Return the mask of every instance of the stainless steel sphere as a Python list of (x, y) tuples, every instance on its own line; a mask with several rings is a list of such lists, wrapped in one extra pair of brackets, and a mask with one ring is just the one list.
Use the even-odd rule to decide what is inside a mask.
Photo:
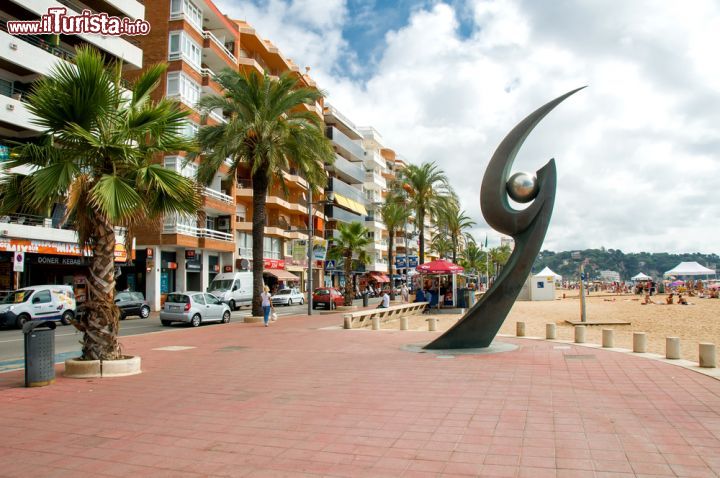
[(519, 172), (512, 175), (506, 183), (506, 189), (510, 198), (519, 203), (526, 203), (532, 201), (537, 196), (539, 188), (537, 179), (535, 175), (523, 172)]

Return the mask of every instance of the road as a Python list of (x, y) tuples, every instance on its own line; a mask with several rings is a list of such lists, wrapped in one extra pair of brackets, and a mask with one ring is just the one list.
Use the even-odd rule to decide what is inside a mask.
[[(0, 372), (23, 368), (24, 364), (24, 338), (20, 329), (0, 329)], [(121, 322), (120, 329), (120, 336), (126, 336), (167, 332), (174, 329), (190, 327), (185, 324), (176, 323), (169, 327), (161, 326), (158, 313), (154, 313), (147, 319), (142, 319), (131, 317)], [(78, 355), (81, 347), (79, 342), (83, 336), (73, 326), (63, 326), (58, 323), (55, 335), (55, 345), (56, 361), (60, 362)], [(283, 306), (275, 307), (279, 316), (307, 314), (307, 305), (296, 305), (287, 307)], [(241, 320), (246, 316), (251, 315), (249, 307), (244, 307), (232, 313), (231, 322)], [(356, 300), (355, 304), (360, 305), (362, 301)], [(320, 313), (322, 309), (313, 312)], [(216, 324), (209, 324), (206, 326), (213, 326)]]

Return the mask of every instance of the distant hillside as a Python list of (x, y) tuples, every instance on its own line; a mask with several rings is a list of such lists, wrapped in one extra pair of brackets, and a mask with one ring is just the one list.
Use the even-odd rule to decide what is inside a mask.
[[(685, 254), (651, 253), (642, 252), (625, 254), (620, 250), (600, 248), (602, 249), (590, 249), (581, 251), (581, 259), (589, 259), (589, 263), (585, 268), (590, 274), (591, 279), (599, 278), (599, 271), (604, 270), (618, 271), (622, 280), (628, 280), (637, 273), (642, 272), (656, 279), (661, 279), (664, 272), (671, 269), (682, 261), (694, 261), (712, 269), (715, 269), (720, 266), (720, 257), (716, 254), (705, 254), (697, 253)], [(544, 250), (540, 253), (533, 266), (533, 272), (538, 272), (547, 266), (555, 272), (562, 275), (564, 279), (575, 280), (579, 278), (579, 267), (580, 261), (571, 259), (571, 251), (557, 252)]]

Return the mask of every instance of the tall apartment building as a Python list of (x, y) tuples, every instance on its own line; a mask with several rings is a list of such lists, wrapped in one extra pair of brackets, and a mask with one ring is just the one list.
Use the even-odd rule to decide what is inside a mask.
[[(238, 64), (239, 33), (235, 24), (227, 18), (209, 1), (171, 0), (146, 0), (147, 20), (153, 25), (149, 35), (138, 38), (145, 55), (145, 64), (168, 63), (168, 68), (155, 93), (155, 100), (165, 97), (176, 98), (189, 113), (184, 132), (189, 137), (193, 137), (202, 124), (216, 124), (227, 121), (219, 110), (202, 117), (196, 106), (199, 99), (205, 95), (222, 93), (221, 87), (213, 80), (214, 74), (226, 68), (236, 69)], [(176, 290), (206, 290), (214, 275), (222, 271), (234, 271), (235, 236), (232, 232), (236, 224), (235, 189), (234, 179), (226, 177), (228, 170), (227, 163), (203, 191), (202, 209), (194, 216), (175, 215), (164, 218), (161, 228), (150, 228), (137, 233), (137, 289), (145, 292), (148, 301), (154, 310), (159, 309), (163, 295)], [(195, 177), (198, 164), (186, 161), (186, 152), (180, 151), (159, 159), (166, 168), (172, 169), (188, 177)], [(135, 75), (129, 74), (128, 79), (132, 80)]]
[[(152, 30), (149, 35), (140, 39), (147, 65), (166, 61), (170, 66), (158, 89), (156, 99), (164, 96), (177, 98), (190, 113), (185, 131), (190, 138), (202, 127), (228, 121), (220, 110), (202, 116), (197, 107), (197, 101), (205, 95), (222, 94), (222, 89), (214, 79), (215, 75), (225, 69), (277, 76), (286, 71), (294, 72), (305, 86), (316, 87), (314, 82), (267, 40), (262, 39), (247, 22), (228, 19), (210, 0), (144, 0)], [(248, 168), (239, 168), (236, 177), (228, 177), (230, 157), (209, 185), (203, 189), (203, 206), (195, 217), (176, 216), (164, 218), (162, 229), (143, 230), (137, 237), (137, 288), (144, 291), (153, 308), (158, 309), (164, 295), (174, 290), (205, 290), (214, 276), (219, 273), (250, 269), (252, 257), (252, 186)], [(299, 283), (304, 277), (307, 260), (291, 257), (292, 240), (307, 240), (308, 221), (307, 198), (307, 183), (292, 168), (282, 178), (290, 192), (287, 198), (278, 183), (268, 192), (264, 246), (265, 282), (272, 286), (279, 281)], [(167, 168), (173, 169), (188, 177), (195, 177), (198, 162), (186, 162), (186, 153), (180, 151), (160, 159)], [(322, 118), (322, 104), (302, 106)], [(323, 215), (319, 214), (314, 225), (322, 237)]]
[[(61, 35), (9, 35), (6, 22), (13, 20), (39, 20), (50, 7), (65, 7), (67, 16), (74, 16), (85, 10), (133, 19), (142, 19), (145, 15), (145, 7), (140, 0), (87, 0), (83, 2), (76, 0), (5, 0), (0, 3), (0, 160), (7, 160), (8, 141), (30, 141), (41, 133), (40, 128), (32, 122), (32, 117), (25, 105), (25, 97), (33, 82), (45, 75), (58, 63), (72, 63), (78, 46), (90, 45), (102, 51), (108, 60), (122, 60), (124, 72), (136, 71), (143, 66), (143, 50), (128, 38), (83, 34)], [(83, 288), (89, 265), (88, 258), (78, 249), (76, 232), (60, 225), (64, 210), (59, 204), (48, 217), (23, 214), (8, 214), (0, 217), (0, 289), (6, 290), (23, 286), (41, 284), (75, 284)], [(116, 262), (119, 286), (125, 286), (133, 280), (133, 268), (125, 267), (129, 256), (123, 246), (116, 247)], [(13, 272), (13, 252), (24, 252), (23, 271), (16, 276)], [(14, 173), (27, 174), (28, 170), (21, 170)]]
[[(309, 232), (308, 199), (308, 184), (293, 166), (281, 178), (288, 192), (286, 197), (279, 181), (268, 190), (266, 205), (266, 221), (264, 245), (265, 261), (265, 282), (271, 286), (280, 281), (288, 283), (298, 283), (303, 291), (307, 277), (307, 258), (293, 257), (292, 251), (295, 241), (307, 241)], [(290, 72), (298, 76), (301, 86), (317, 89), (316, 84), (307, 73), (302, 73), (299, 67), (281, 53), (271, 42), (260, 37), (247, 22), (235, 20), (240, 36), (240, 47), (238, 51), (238, 60), (240, 71), (248, 72), (267, 73), (274, 78), (285, 72)], [(242, 168), (237, 175), (235, 240), (238, 247), (238, 261), (244, 264), (243, 259), (252, 260), (252, 182), (249, 168)], [(325, 217), (321, 210), (313, 208), (313, 231), (315, 240), (323, 240)], [(313, 285), (322, 284), (323, 262), (318, 260), (313, 266)], [(323, 119), (323, 107), (322, 100), (312, 105), (305, 105), (301, 107)], [(315, 202), (320, 198), (314, 197)]]
[[(326, 103), (324, 110), (324, 117), (326, 125), (326, 135), (332, 142), (336, 154), (335, 162), (327, 167), (330, 176), (328, 182), (327, 189), (333, 192), (334, 198), (333, 204), (325, 206), (325, 214), (328, 220), (325, 238), (331, 241), (336, 236), (339, 225), (355, 222), (365, 223), (365, 219), (368, 215), (363, 188), (366, 176), (364, 167), (365, 151), (362, 144), (363, 136), (356, 126), (333, 106)], [(344, 283), (344, 272), (337, 263), (335, 268), (326, 270), (325, 282), (337, 287)], [(353, 272), (362, 273), (366, 270), (364, 266), (360, 266)]]
[(363, 146), (365, 150), (364, 166), (365, 170), (365, 181), (363, 185), (369, 213), (365, 220), (365, 225), (369, 230), (370, 237), (374, 240), (367, 249), (372, 261), (367, 265), (367, 269), (379, 280), (385, 282), (390, 281), (386, 273), (390, 272), (388, 261), (388, 230), (381, 217), (380, 210), (385, 201), (388, 191), (388, 182), (394, 178), (394, 174), (388, 166), (388, 162), (394, 162), (395, 152), (385, 146), (382, 136), (372, 127), (360, 127), (359, 130), (363, 136)]

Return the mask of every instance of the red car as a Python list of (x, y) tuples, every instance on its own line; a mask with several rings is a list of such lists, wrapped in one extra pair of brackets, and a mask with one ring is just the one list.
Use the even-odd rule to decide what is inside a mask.
[(344, 303), (344, 297), (336, 288), (319, 288), (314, 291), (312, 300), (313, 300), (312, 308), (315, 309), (321, 304), (330, 310), (335, 309), (338, 305), (342, 306)]

